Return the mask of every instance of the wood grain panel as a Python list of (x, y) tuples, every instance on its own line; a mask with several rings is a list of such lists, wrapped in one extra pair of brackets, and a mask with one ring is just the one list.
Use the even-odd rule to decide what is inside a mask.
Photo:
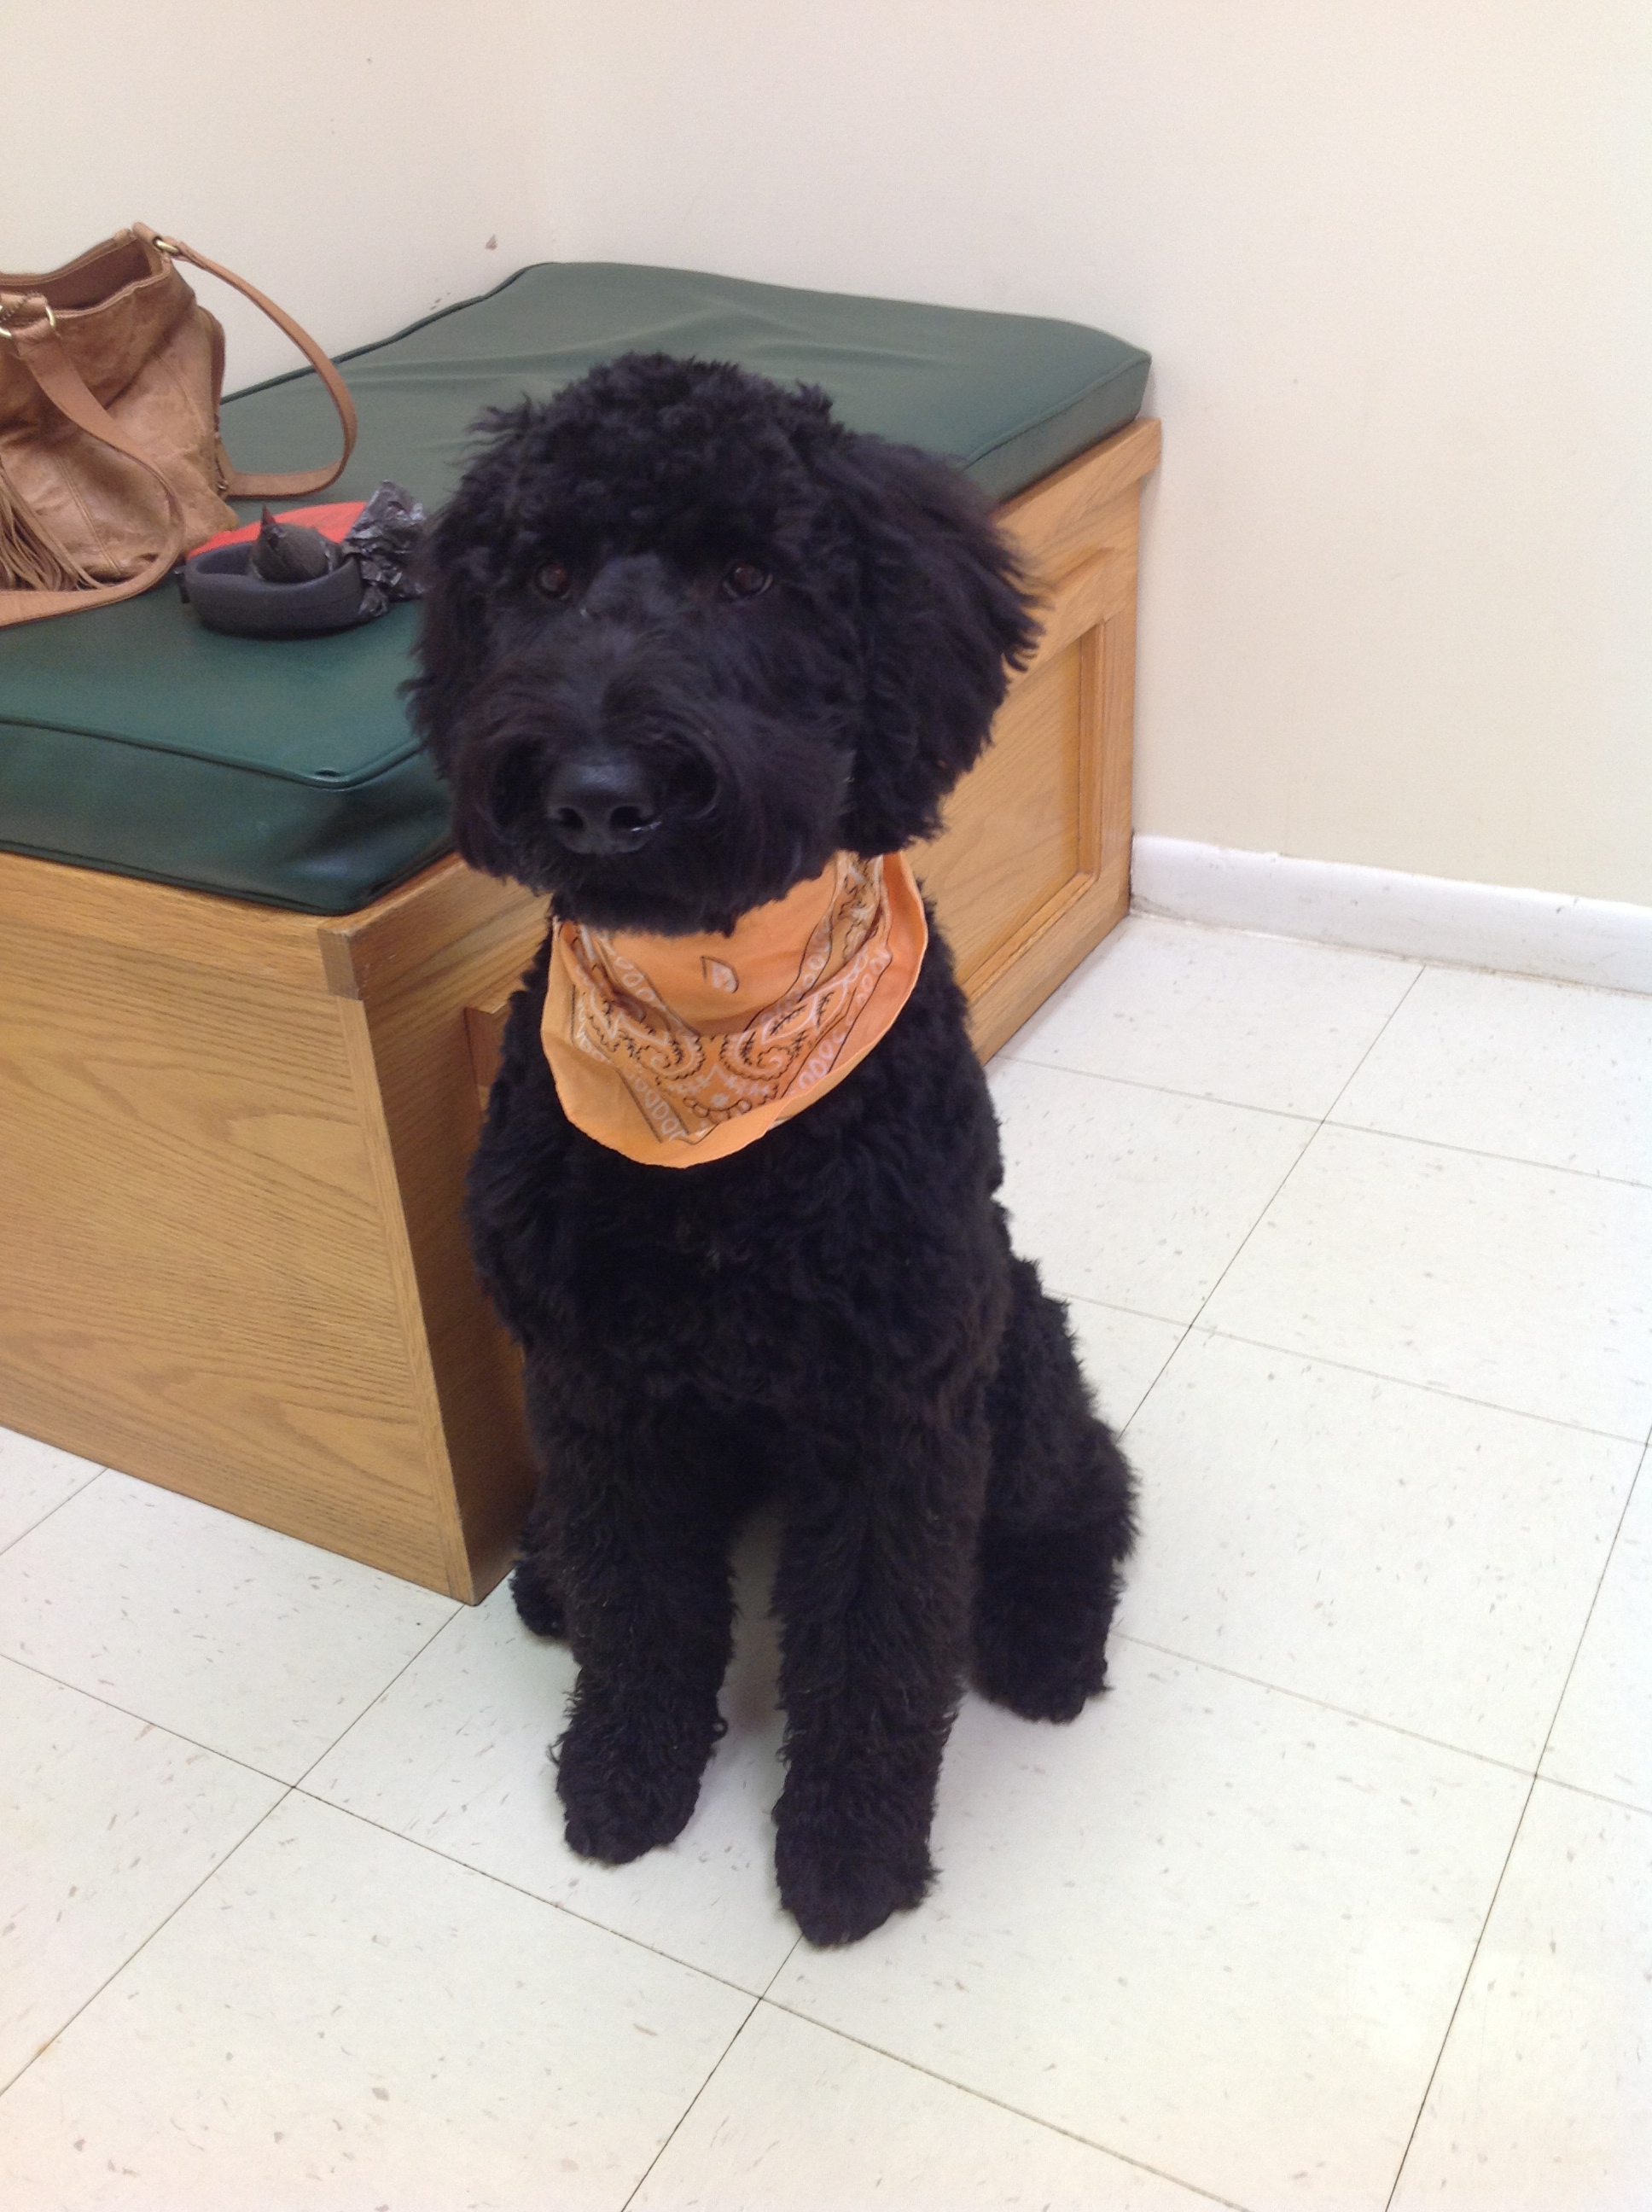
[(1012, 959), (981, 970), (968, 990), (971, 1036), (978, 1055), (985, 1061), (1002, 1048), (1057, 986), (1127, 913), (1130, 896), (1127, 861), (1123, 867), (1110, 867), (1093, 877), (1076, 878), (1068, 897), (1054, 902), (1017, 941)]
[(1099, 742), (1093, 753), (1100, 788), (1094, 802), (1100, 839), (1099, 866), (1120, 874), (1127, 891), (1130, 868), (1133, 808), (1133, 710), (1136, 665), (1136, 600), (1133, 592), (1117, 615), (1104, 623), (1095, 644), (1099, 663), (1094, 702), (1100, 718)]
[(1026, 918), (1057, 895), (1078, 872), (1082, 647), (1075, 641), (1017, 685), (998, 716), (993, 744), (947, 803), (943, 836), (913, 854), (914, 871), (934, 904), (966, 988), (970, 977)]
[(999, 522), (1031, 550), (1039, 574), (1048, 580), (1058, 580), (1070, 568), (1093, 556), (1097, 515), (1123, 494), (1131, 493), (1159, 465), (1162, 428), (1156, 419), (1139, 419), (1001, 506), (997, 512)]
[(428, 1468), (416, 1425), (402, 1327), (386, 1280), (382, 1226), (333, 1001), (104, 943), (94, 963), (82, 940), (15, 923), (8, 928), (4, 1024), (0, 1026), (0, 1215), (6, 1222), (5, 1265), (0, 1271), (0, 1421), (440, 1588), (448, 1577), (433, 1530)]
[(322, 950), (331, 988), (343, 995), (361, 996), (369, 987), (388, 985), (479, 930), (492, 930), (495, 942), (510, 942), (538, 930), (546, 902), (517, 884), (504, 883), (471, 870), (455, 854), (449, 854), (358, 915), (321, 924)]
[[(357, 1076), (366, 1115), (381, 1115), (381, 1170), (398, 1200), (393, 1267), (409, 1328), (416, 1329), (429, 1382), (422, 1382), (421, 1413), (428, 1449), (444, 1465), (444, 1536), (456, 1595), (483, 1596), (508, 1564), (535, 1480), (521, 1411), (519, 1358), (479, 1288), (463, 1221), (463, 1180), (477, 1132), (480, 1111), (464, 1010), (471, 1001), (509, 994), (544, 930), (543, 902), (529, 899), (472, 908), (486, 917), (455, 942), (416, 939), (423, 957), (410, 957), (389, 937), (380, 938), (361, 983), (361, 1006), (343, 1010), (361, 1023), (363, 1053)], [(410, 927), (418, 927), (417, 908), (406, 909)]]
[(513, 985), (507, 984), (482, 995), (465, 1007), (468, 1048), (473, 1078), (483, 1109), (496, 1075), (502, 1054), (504, 1033)]
[(115, 945), (236, 975), (258, 977), (299, 989), (314, 988), (321, 979), (316, 918), (77, 867), (0, 852), (0, 929), (16, 923), (54, 929), (91, 944)]

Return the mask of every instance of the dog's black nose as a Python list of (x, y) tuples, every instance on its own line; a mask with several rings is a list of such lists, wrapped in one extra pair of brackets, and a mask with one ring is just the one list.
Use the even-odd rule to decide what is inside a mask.
[(621, 760), (572, 762), (559, 768), (549, 784), (544, 799), (548, 817), (556, 837), (568, 850), (576, 854), (612, 855), (637, 850), (659, 826), (659, 804), (646, 776), (635, 765)]

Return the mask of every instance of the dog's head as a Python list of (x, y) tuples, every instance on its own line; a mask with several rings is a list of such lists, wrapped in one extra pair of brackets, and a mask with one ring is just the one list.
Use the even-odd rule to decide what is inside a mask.
[(1024, 659), (1036, 633), (1012, 553), (969, 482), (940, 460), (841, 427), (818, 391), (784, 389), (727, 365), (630, 355), (594, 371), (548, 404), (527, 404), (484, 417), (485, 441), (429, 538), (413, 716), (454, 793), (456, 842), (471, 864), (551, 894), (559, 914), (598, 926), (677, 933), (720, 927), (818, 872), (840, 846), (872, 856), (933, 833), (943, 799), (981, 750), (1011, 667)]

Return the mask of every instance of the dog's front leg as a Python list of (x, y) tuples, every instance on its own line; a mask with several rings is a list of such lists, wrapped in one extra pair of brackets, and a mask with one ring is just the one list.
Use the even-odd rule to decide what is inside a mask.
[(723, 1489), (682, 1433), (671, 1436), (629, 1421), (616, 1435), (563, 1438), (550, 1448), (566, 1491), (560, 1537), (560, 1574), (569, 1640), (580, 1668), (567, 1728), (556, 1754), (568, 1844), (582, 1855), (617, 1865), (673, 1839), (693, 1813), (703, 1769), (722, 1727), (716, 1701), (731, 1648), (732, 1607), (727, 1553), (730, 1514)]
[(988, 1455), (987, 1421), (977, 1406), (952, 1417), (888, 1406), (874, 1426), (811, 1443), (788, 1504), (774, 1600), (783, 1621), (782, 1698), (787, 1716), (787, 1776), (777, 1808), (776, 1868), (782, 1899), (811, 1942), (823, 1945), (853, 1942), (922, 1897), (932, 1875), (928, 1842), (942, 1754), (957, 1705), (966, 1658), (973, 1574)]

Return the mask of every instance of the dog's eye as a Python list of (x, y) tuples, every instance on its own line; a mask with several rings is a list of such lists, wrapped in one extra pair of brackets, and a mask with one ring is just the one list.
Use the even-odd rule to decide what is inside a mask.
[(768, 572), (750, 561), (740, 561), (732, 565), (723, 578), (722, 588), (726, 596), (737, 599), (754, 599), (768, 589), (772, 580)]
[(536, 589), (545, 598), (555, 600), (565, 599), (568, 596), (573, 582), (572, 574), (566, 565), (559, 562), (550, 562), (540, 568), (534, 578)]

